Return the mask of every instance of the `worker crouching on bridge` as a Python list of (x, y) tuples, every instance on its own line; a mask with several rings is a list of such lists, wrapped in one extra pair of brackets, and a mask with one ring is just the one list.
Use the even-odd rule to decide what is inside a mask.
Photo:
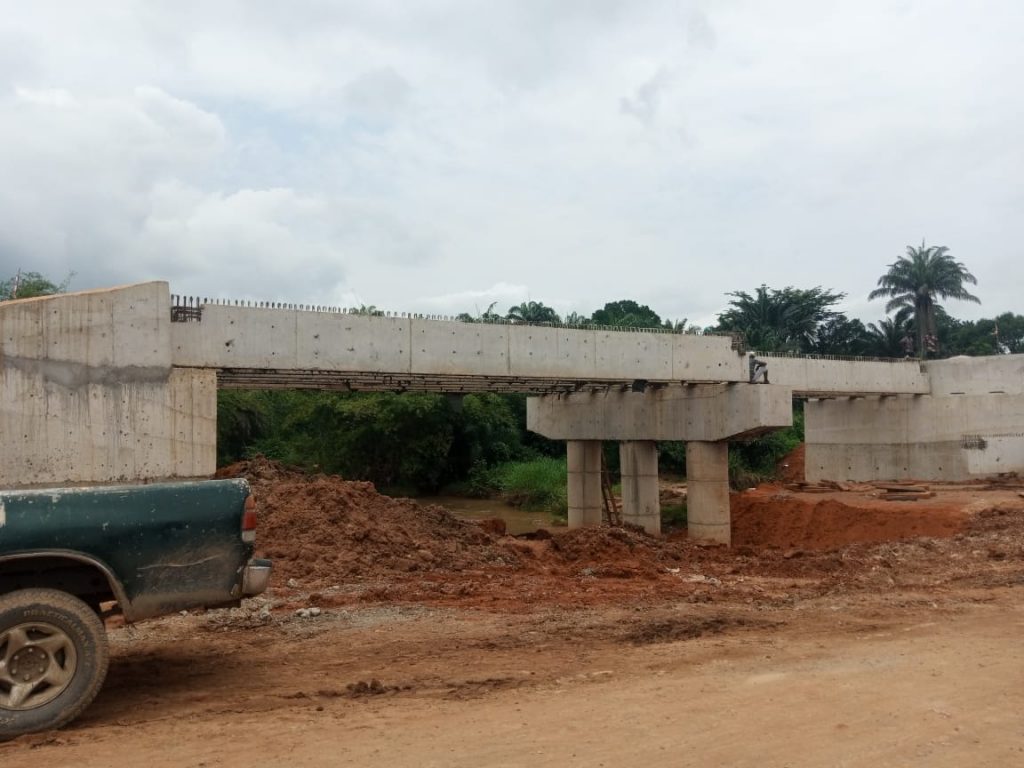
[(750, 383), (769, 383), (768, 374), (768, 365), (766, 361), (758, 360), (753, 353), (749, 353)]

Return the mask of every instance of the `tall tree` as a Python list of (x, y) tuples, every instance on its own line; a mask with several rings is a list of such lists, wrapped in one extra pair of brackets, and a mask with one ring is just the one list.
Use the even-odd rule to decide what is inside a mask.
[(1024, 316), (1008, 312), (995, 317), (993, 335), (995, 340), (998, 353), (1003, 354), (1017, 354), (1024, 353)]
[(510, 308), (506, 316), (508, 320), (519, 323), (560, 323), (560, 318), (554, 309), (536, 301), (527, 301)]
[(647, 305), (641, 305), (633, 300), (622, 300), (606, 303), (603, 308), (595, 311), (592, 316), (592, 322), (597, 325), (618, 326), (636, 328), (656, 328), (661, 327), (662, 321), (659, 315)]
[(37, 272), (23, 272), (19, 270), (15, 275), (6, 280), (0, 281), (0, 301), (25, 298), (30, 298), (66, 292), (74, 273), (70, 273), (63, 282), (58, 284), (54, 283)]
[(818, 325), (812, 342), (808, 351), (818, 354), (833, 355), (858, 356), (870, 354), (871, 343), (869, 333), (862, 322), (855, 318), (848, 318), (844, 313), (837, 313)]
[(888, 271), (878, 279), (878, 287), (869, 294), (869, 300), (887, 297), (886, 312), (890, 313), (904, 308), (912, 309), (917, 337), (917, 350), (920, 358), (924, 360), (930, 347), (934, 349), (937, 343), (938, 333), (936, 314), (940, 307), (936, 299), (954, 299), (979, 303), (979, 299), (967, 291), (965, 284), (976, 284), (977, 280), (961, 263), (954, 260), (945, 246), (927, 246), (923, 240), (920, 247), (907, 246), (907, 253), (888, 266)]
[(842, 293), (835, 293), (820, 287), (801, 289), (790, 287), (774, 290), (762, 284), (753, 295), (741, 290), (727, 294), (732, 297), (729, 308), (719, 315), (717, 330), (743, 332), (750, 347), (763, 352), (815, 352), (819, 337), (825, 325), (846, 316), (831, 308), (846, 296)]
[(959, 321), (939, 313), (938, 320), (939, 335), (944, 353), (951, 355), (976, 355), (1015, 354), (1024, 352), (1024, 316), (1006, 312), (995, 318), (983, 318), (976, 321)]

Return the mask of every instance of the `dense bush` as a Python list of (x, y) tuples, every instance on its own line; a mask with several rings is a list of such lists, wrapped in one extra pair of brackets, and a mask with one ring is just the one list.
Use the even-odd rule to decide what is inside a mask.
[(774, 431), (750, 441), (731, 443), (729, 453), (729, 468), (730, 482), (733, 487), (739, 489), (750, 487), (774, 478), (779, 461), (798, 446), (804, 440), (804, 415), (802, 405), (799, 401), (794, 403), (793, 427)]
[(554, 447), (565, 452), (560, 442), (525, 439), (525, 399), (486, 393), (456, 397), (437, 394), (349, 393), (291, 391), (222, 391), (219, 396), (218, 423), (218, 459), (222, 465), (257, 453), (308, 469), (337, 473), (350, 478), (368, 479), (384, 487), (421, 492), (435, 491), (446, 483), (466, 480), (474, 467), (490, 467), (509, 461), (527, 458)]

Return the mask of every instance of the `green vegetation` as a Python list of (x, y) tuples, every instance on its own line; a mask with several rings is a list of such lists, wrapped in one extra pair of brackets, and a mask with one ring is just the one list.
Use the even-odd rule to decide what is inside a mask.
[(473, 467), (487, 467), (562, 449), (559, 445), (535, 436), (525, 439), (525, 398), (484, 394), (450, 397), (438, 394), (350, 393), (290, 391), (222, 391), (218, 399), (218, 458), (222, 465), (256, 453), (313, 470), (338, 473), (346, 477), (371, 480), (382, 487), (434, 492), (447, 483), (466, 479)]
[(508, 320), (519, 323), (559, 323), (561, 320), (555, 310), (539, 302), (529, 301), (510, 308), (506, 316)]
[(31, 298), (61, 293), (66, 291), (75, 273), (69, 273), (65, 280), (60, 283), (54, 283), (36, 272), (23, 272), (19, 270), (14, 276), (0, 282), (0, 301), (4, 301), (16, 299)]
[(719, 317), (718, 329), (743, 333), (750, 347), (763, 352), (814, 352), (821, 346), (819, 342), (824, 331), (831, 328), (831, 335), (836, 337), (836, 325), (842, 321), (849, 322), (845, 316), (831, 309), (846, 296), (817, 287), (810, 289), (799, 289), (788, 287), (778, 290), (762, 285), (752, 295), (740, 290), (730, 293), (730, 306)]
[(530, 509), (547, 512), (554, 516), (564, 518), (567, 514), (567, 472), (565, 458), (539, 457), (529, 460), (508, 462), (497, 466), (485, 473), (477, 473), (477, 490), (487, 490), (487, 496), (499, 496), (510, 503)]
[(804, 440), (804, 416), (802, 406), (799, 402), (794, 402), (793, 427), (774, 431), (751, 441), (730, 444), (729, 459), (730, 485), (736, 489), (745, 489), (774, 478), (779, 461), (796, 448)]

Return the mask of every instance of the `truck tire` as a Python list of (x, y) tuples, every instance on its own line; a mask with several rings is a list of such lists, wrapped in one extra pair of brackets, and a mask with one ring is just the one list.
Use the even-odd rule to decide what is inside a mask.
[(0, 741), (31, 732), (59, 728), (77, 717), (93, 700), (102, 686), (108, 668), (108, 646), (104, 627), (98, 616), (84, 602), (65, 592), (49, 589), (24, 589), (0, 596)]

